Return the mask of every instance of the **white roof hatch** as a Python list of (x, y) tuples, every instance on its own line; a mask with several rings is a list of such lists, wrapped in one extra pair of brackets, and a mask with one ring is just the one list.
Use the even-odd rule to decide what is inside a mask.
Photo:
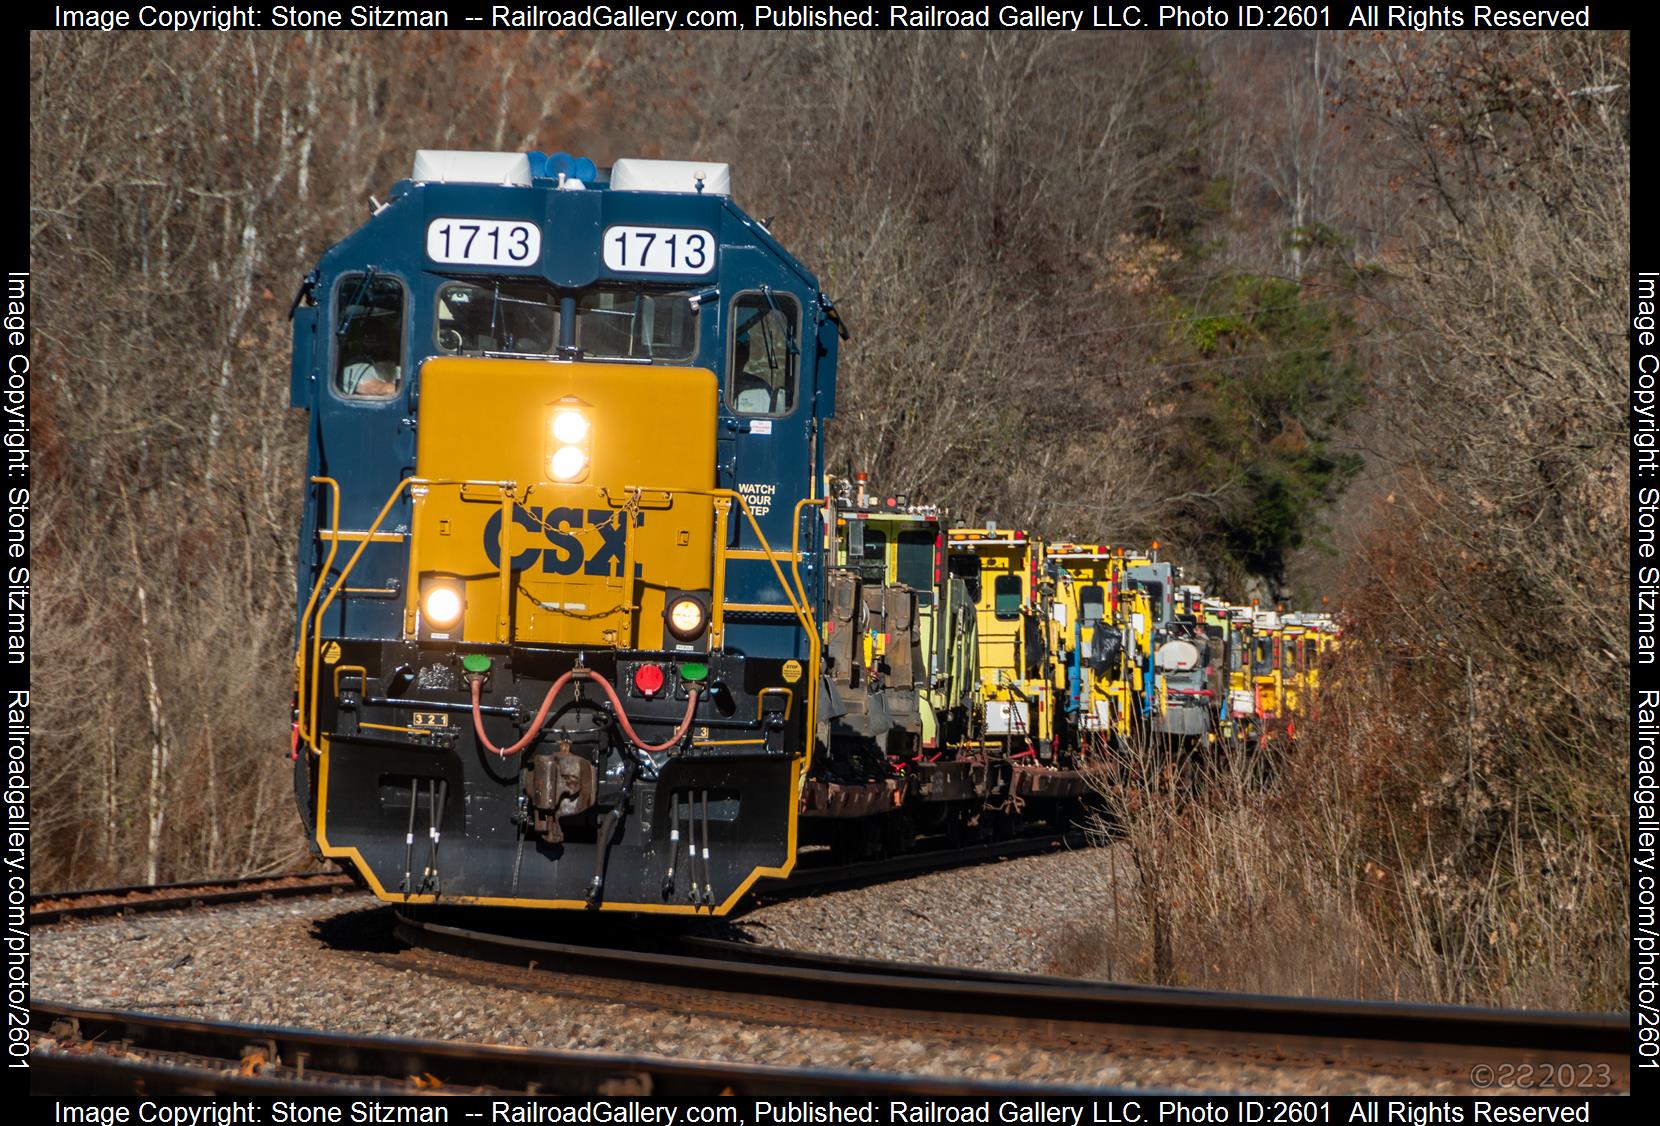
[(524, 153), (441, 150), (419, 150), (416, 155), (411, 179), (417, 182), (467, 183), (529, 187), (532, 183), (529, 156)]
[(625, 157), (616, 161), (612, 167), (609, 188), (618, 191), (648, 191), (731, 196), (731, 173), (729, 164), (691, 161), (651, 160)]

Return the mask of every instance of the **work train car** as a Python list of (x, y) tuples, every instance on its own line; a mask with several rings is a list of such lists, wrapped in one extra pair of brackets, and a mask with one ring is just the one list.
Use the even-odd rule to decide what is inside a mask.
[(825, 516), (828, 549), (823, 703), (818, 767), (804, 788), (801, 805), (804, 842), (835, 844), (855, 856), (909, 848), (919, 834), (961, 835), (973, 825), (991, 787), (985, 766), (962, 753), (977, 709), (977, 620), (963, 580), (945, 574), (944, 515), (937, 507), (909, 503), (904, 495), (880, 497), (868, 493), (865, 473), (852, 480), (830, 478)]
[(822, 424), (833, 413), (839, 320), (816, 278), (733, 200), (727, 165), (624, 159), (603, 175), (589, 161), (534, 153), (420, 152), (408, 179), (306, 277), (294, 309), (293, 404), (309, 411), (308, 479), (299, 552), (295, 727), (297, 799), (320, 853), (352, 869), (383, 899), (652, 912), (728, 911), (759, 876), (788, 874), (795, 860), (798, 797), (815, 748), (822, 532), (814, 486), (823, 476)]
[(1092, 750), (1101, 752), (1132, 735), (1135, 694), (1140, 670), (1134, 636), (1128, 623), (1138, 612), (1145, 618), (1149, 611), (1145, 594), (1129, 584), (1124, 574), (1123, 550), (1104, 545), (1064, 543), (1049, 544), (1045, 555), (1055, 581), (1056, 624), (1061, 636), (1065, 682), (1062, 708), (1083, 756)]
[(841, 318), (813, 275), (732, 200), (730, 170), (722, 164), (624, 159), (607, 171), (566, 155), (422, 151), (411, 174), (307, 275), (293, 304), (292, 404), (308, 411), (308, 476), (298, 554), (293, 756), (296, 800), (315, 847), (388, 901), (678, 913), (731, 911), (758, 879), (787, 876), (805, 844), (829, 844), (850, 858), (904, 850), (929, 833), (966, 840), (1077, 816), (1091, 769), (1134, 740), (1259, 739), (1311, 703), (1318, 660), (1336, 625), (1211, 605), (1152, 552), (1042, 541), (1021, 530), (950, 527), (948, 513), (825, 475), (824, 423), (833, 414)]

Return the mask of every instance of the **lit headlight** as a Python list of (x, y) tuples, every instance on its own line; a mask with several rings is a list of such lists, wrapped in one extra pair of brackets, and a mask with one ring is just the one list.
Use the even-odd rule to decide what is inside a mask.
[(699, 600), (689, 597), (681, 597), (671, 604), (668, 614), (669, 631), (683, 640), (691, 640), (702, 633), (706, 617), (706, 609)]
[(569, 445), (581, 443), (587, 439), (590, 427), (588, 419), (580, 411), (565, 409), (556, 413), (551, 424), (551, 432), (558, 441)]
[(455, 587), (448, 585), (437, 585), (429, 588), (423, 602), (423, 610), (426, 621), (430, 626), (442, 629), (452, 626), (460, 620), (464, 607), (462, 595)]
[(556, 481), (573, 481), (580, 477), (588, 466), (588, 455), (582, 448), (572, 445), (567, 445), (559, 448), (550, 456), (548, 464), (550, 476)]
[(566, 396), (551, 405), (553, 410), (547, 420), (546, 470), (551, 481), (563, 483), (573, 483), (584, 479), (590, 469), (592, 457), (593, 426), (590, 417), (590, 405), (573, 396)]

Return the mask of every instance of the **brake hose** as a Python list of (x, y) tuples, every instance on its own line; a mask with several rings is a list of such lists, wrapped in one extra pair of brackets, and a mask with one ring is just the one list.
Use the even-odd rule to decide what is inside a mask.
[(559, 691), (574, 678), (593, 681), (599, 685), (613, 705), (616, 717), (624, 733), (638, 749), (649, 754), (669, 750), (681, 741), (691, 725), (700, 689), (696, 685), (689, 688), (686, 712), (671, 738), (659, 744), (647, 745), (635, 731), (613, 686), (602, 676), (588, 669), (576, 668), (562, 675), (552, 684), (525, 734), (508, 748), (500, 748), (490, 741), (484, 729), (481, 710), (482, 676), (470, 676), (472, 711), (475, 732), (481, 746), (499, 756), (506, 757), (519, 752), (536, 740)]

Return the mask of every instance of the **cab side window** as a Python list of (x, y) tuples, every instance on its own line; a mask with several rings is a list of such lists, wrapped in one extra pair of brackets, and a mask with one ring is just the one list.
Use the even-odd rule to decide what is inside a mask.
[(787, 294), (754, 292), (741, 294), (732, 303), (729, 335), (731, 340), (727, 400), (733, 412), (743, 415), (775, 416), (789, 414), (796, 405), (798, 391), (799, 331), (800, 311), (798, 303)]
[(362, 399), (386, 399), (397, 393), (402, 386), (405, 315), (406, 300), (402, 283), (395, 278), (368, 274), (357, 274), (344, 276), (336, 289), (334, 386), (344, 396)]

